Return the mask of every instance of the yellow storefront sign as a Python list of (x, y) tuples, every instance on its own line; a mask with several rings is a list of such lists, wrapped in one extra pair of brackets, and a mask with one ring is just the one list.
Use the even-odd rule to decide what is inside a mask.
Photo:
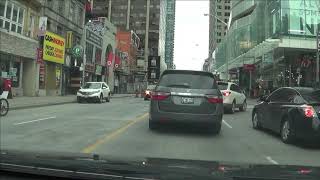
[(65, 39), (53, 33), (47, 31), (44, 38), (43, 53), (43, 58), (45, 61), (56, 62), (54, 63), (64, 64), (65, 46)]

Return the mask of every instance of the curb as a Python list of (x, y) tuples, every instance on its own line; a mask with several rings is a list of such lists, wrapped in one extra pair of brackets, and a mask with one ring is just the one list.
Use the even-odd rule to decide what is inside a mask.
[[(40, 104), (28, 106), (24, 106), (10, 107), (10, 104), (9, 107), (9, 111), (12, 110), (17, 110), (28, 109), (40, 107), (49, 106), (59, 105), (68, 104), (74, 103), (78, 102), (75, 100), (71, 100), (73, 101), (60, 102), (52, 103)], [(112, 100), (114, 98), (118, 98), (133, 97), (132, 95), (128, 95), (124, 96), (116, 97), (111, 96)]]

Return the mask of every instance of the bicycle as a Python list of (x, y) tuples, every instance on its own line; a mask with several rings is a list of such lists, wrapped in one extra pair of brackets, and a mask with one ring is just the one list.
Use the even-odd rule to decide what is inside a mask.
[(8, 93), (9, 92), (4, 91), (0, 96), (0, 116), (6, 116), (8, 114), (9, 108), (9, 103), (7, 99)]

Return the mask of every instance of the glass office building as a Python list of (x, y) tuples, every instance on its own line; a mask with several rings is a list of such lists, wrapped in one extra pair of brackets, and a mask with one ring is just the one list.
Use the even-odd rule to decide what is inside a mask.
[[(315, 78), (320, 75), (316, 73), (316, 35), (319, 28), (320, 30), (320, 0), (234, 0), (232, 3), (232, 23), (228, 32), (222, 42), (215, 50), (216, 67), (222, 78), (237, 81), (242, 87), (246, 88), (258, 81), (263, 83), (266, 88), (286, 86), (314, 86)], [(246, 64), (251, 64), (255, 67), (252, 71), (250, 84), (249, 71), (245, 68)]]

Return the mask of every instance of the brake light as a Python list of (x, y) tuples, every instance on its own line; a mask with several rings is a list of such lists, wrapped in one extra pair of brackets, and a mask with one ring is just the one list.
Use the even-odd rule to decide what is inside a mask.
[(223, 103), (223, 99), (217, 96), (213, 95), (206, 95), (206, 99), (207, 98), (209, 103)]
[(170, 95), (170, 93), (166, 92), (151, 92), (151, 99), (154, 100), (158, 100), (159, 101), (167, 99)]
[(309, 118), (314, 117), (315, 116), (315, 112), (313, 107), (312, 106), (304, 105), (302, 107), (304, 111), (304, 115)]
[(221, 94), (223, 94), (223, 96), (228, 96), (232, 93), (229, 91), (225, 91)]

